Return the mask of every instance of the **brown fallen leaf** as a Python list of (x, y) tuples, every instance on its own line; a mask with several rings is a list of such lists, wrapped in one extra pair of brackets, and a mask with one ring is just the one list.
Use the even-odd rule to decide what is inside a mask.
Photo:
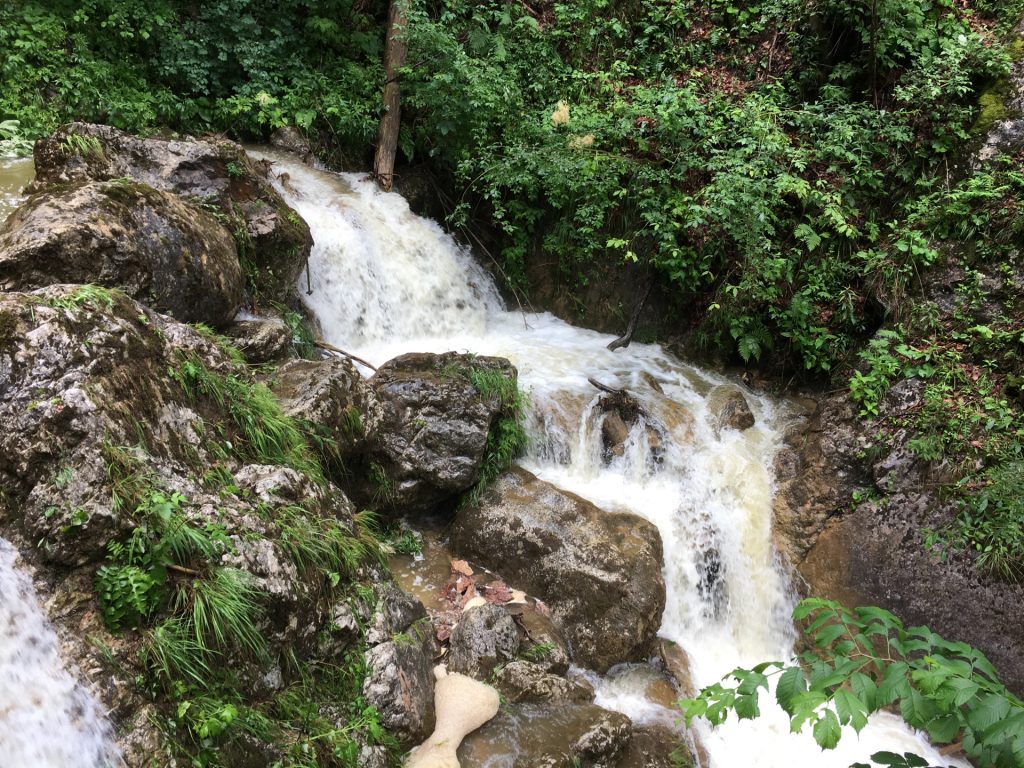
[(451, 569), (453, 573), (457, 573), (469, 577), (474, 575), (474, 571), (465, 560), (453, 560), (451, 562)]
[(496, 580), (485, 586), (483, 589), (484, 596), (489, 602), (502, 604), (507, 602), (512, 599), (512, 591), (502, 580)]

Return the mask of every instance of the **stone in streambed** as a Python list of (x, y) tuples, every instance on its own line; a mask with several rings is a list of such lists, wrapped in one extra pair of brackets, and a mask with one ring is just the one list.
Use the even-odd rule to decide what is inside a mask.
[(579, 497), (563, 491), (518, 467), (502, 474), (475, 505), (459, 510), (450, 535), (454, 551), (501, 573), (505, 578), (544, 600), (565, 633), (574, 661), (602, 672), (619, 661), (644, 659), (652, 648), (665, 603), (665, 587), (662, 575), (662, 543), (657, 527), (633, 514), (606, 512)]

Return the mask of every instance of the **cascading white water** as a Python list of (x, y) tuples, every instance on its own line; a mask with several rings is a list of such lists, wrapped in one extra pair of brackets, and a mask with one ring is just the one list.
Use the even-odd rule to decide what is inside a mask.
[[(794, 599), (771, 546), (772, 458), (789, 415), (784, 406), (746, 391), (757, 425), (744, 432), (715, 429), (706, 394), (724, 379), (682, 363), (656, 345), (635, 344), (612, 353), (605, 348), (611, 337), (568, 325), (549, 314), (506, 312), (489, 276), (435, 223), (413, 215), (400, 195), (380, 193), (372, 182), (353, 174), (332, 174), (311, 169), (285, 156), (257, 152), (277, 162), (281, 192), (310, 225), (315, 242), (307, 279), (300, 280), (300, 293), (319, 322), (325, 340), (377, 365), (403, 352), (457, 350), (508, 357), (518, 366), (521, 386), (530, 394), (531, 450), (522, 463), (540, 477), (609, 509), (637, 513), (657, 525), (664, 541), (667, 605), (660, 634), (682, 645), (690, 657), (694, 682), (706, 686), (736, 667), (792, 658), (795, 635), (789, 617)], [(881, 749), (916, 752), (936, 761), (944, 759), (893, 715), (877, 714), (859, 736), (846, 733), (837, 751), (821, 753), (808, 734), (790, 734), (787, 720), (768, 694), (763, 696), (761, 718), (702, 731), (702, 740), (715, 768), (830, 766), (842, 768)], [(622, 456), (608, 462), (601, 454), (600, 421), (592, 408), (600, 396), (586, 378), (629, 389), (668, 436), (656, 461), (641, 424), (633, 429)], [(647, 701), (641, 694), (650, 677), (631, 667), (600, 681), (597, 702), (643, 720), (679, 716)]]
[(7, 768), (110, 768), (123, 764), (113, 742), (111, 729), (94, 697), (66, 671), (61, 659), (56, 635), (39, 605), (29, 576), (16, 568), (17, 553), (10, 543), (0, 537), (0, 763)]

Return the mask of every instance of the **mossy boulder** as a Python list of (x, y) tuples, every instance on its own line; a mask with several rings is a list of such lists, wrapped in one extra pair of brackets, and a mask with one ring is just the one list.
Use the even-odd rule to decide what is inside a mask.
[(239, 144), (220, 138), (203, 139), (138, 138), (109, 126), (73, 122), (35, 145), (36, 180), (32, 188), (39, 190), (68, 183), (128, 178), (180, 196), (195, 198), (215, 210), (236, 240), (253, 299), (284, 300), (292, 291), (310, 253), (312, 238), (307, 224), (280, 197), (267, 178), (269, 166), (252, 160)]
[(83, 183), (53, 188), (35, 195), (11, 216), (0, 231), (0, 287), (8, 291), (26, 291), (57, 283), (89, 283), (119, 288), (158, 311), (170, 314), (181, 321), (223, 325), (234, 317), (243, 300), (244, 281), (234, 241), (215, 217), (174, 195), (134, 181), (121, 179), (112, 181)]
[(509, 394), (516, 391), (517, 371), (506, 359), (450, 353), (440, 354), (414, 353), (403, 355), (384, 364), (368, 382), (381, 406), (381, 419), (369, 441), (368, 470), (358, 491), (360, 499), (385, 509), (407, 512), (427, 510), (450, 502), (480, 479), (492, 428), (509, 415)]

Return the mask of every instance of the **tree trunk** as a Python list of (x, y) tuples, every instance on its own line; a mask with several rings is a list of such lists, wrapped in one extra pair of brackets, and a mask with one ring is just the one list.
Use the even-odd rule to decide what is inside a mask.
[(384, 56), (384, 62), (386, 79), (383, 94), (385, 110), (380, 123), (374, 166), (374, 175), (383, 190), (390, 191), (392, 187), (400, 124), (400, 89), (398, 79), (398, 72), (405, 63), (407, 52), (407, 43), (405, 38), (408, 0), (391, 0), (390, 4)]

